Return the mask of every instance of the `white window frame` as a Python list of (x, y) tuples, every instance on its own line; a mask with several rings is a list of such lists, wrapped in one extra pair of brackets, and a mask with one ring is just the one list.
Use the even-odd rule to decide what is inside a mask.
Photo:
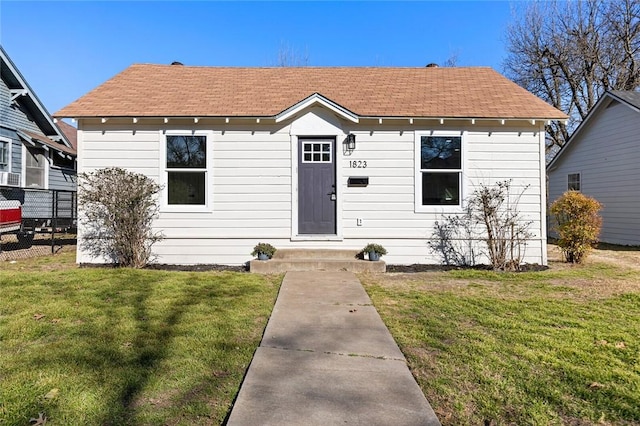
[(571, 181), (570, 179), (572, 175), (577, 175), (577, 179), (578, 189), (572, 189), (579, 192), (581, 192), (582, 184), (581, 174), (582, 173), (578, 172), (567, 173), (567, 190), (571, 190), (570, 185)]
[(44, 167), (43, 166), (44, 176), (44, 185), (42, 188), (30, 187), (26, 187), (26, 168), (27, 156), (31, 155), (28, 150), (26, 145), (23, 142), (22, 147), (21, 174), (21, 185), (23, 188), (44, 189), (48, 189), (49, 187), (50, 160), (49, 155), (51, 150), (43, 149)]
[[(436, 213), (440, 214), (449, 213), (461, 213), (463, 210), (462, 205), (467, 194), (466, 171), (466, 131), (436, 130), (425, 130), (423, 131), (416, 131), (414, 135), (414, 208), (416, 213)], [(459, 203), (456, 205), (422, 205), (422, 179), (421, 156), (421, 139), (423, 136), (432, 137), (461, 137), (461, 169), (442, 169), (443, 173), (450, 173), (459, 172)]]
[(1, 171), (6, 172), (11, 173), (12, 163), (12, 149), (13, 141), (12, 139), (0, 136), (0, 144), (5, 143), (7, 144), (7, 158), (6, 169), (5, 169)]
[[(332, 141), (328, 142), (323, 140), (316, 140), (311, 139), (307, 140), (303, 140), (302, 143), (303, 148), (302, 157), (302, 163), (333, 163), (333, 145), (336, 143)], [(321, 148), (320, 151), (313, 151), (313, 144), (320, 144)], [(304, 151), (304, 145), (307, 144), (312, 145), (311, 151)], [(322, 151), (322, 145), (327, 144), (329, 145), (329, 151)], [(314, 153), (320, 155), (320, 160), (315, 161), (313, 157)], [(312, 159), (308, 160), (304, 159), (305, 154), (310, 154)], [(329, 155), (329, 160), (327, 161), (323, 159), (323, 156), (327, 154)]]
[[(160, 163), (159, 168), (159, 182), (162, 187), (161, 200), (161, 211), (170, 212), (212, 212), (213, 164), (213, 142), (214, 140), (212, 131), (206, 131), (183, 129), (185, 130), (172, 130), (160, 131), (159, 144)], [(206, 166), (204, 170), (205, 176), (205, 201), (204, 205), (177, 205), (168, 203), (168, 172), (173, 171), (180, 171), (184, 170), (195, 171), (191, 169), (174, 169), (166, 167), (167, 160), (166, 156), (167, 140), (167, 136), (206, 136)]]

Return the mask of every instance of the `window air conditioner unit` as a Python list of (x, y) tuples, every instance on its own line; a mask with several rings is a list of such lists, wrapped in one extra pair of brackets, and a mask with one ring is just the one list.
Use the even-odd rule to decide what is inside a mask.
[(20, 174), (14, 173), (4, 172), (0, 172), (0, 186), (10, 186), (19, 187), (20, 185)]

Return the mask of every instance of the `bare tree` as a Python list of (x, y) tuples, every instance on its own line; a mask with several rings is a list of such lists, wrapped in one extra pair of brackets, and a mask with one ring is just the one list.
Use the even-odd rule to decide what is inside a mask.
[(443, 66), (446, 67), (457, 67), (458, 65), (459, 53), (459, 49), (450, 53), (449, 57), (444, 61)]
[(286, 42), (281, 42), (280, 47), (278, 51), (276, 62), (276, 66), (281, 67), (304, 67), (309, 65), (309, 56), (308, 49), (305, 48), (305, 52), (301, 53)]
[(522, 8), (515, 11), (515, 19), (506, 32), (507, 57), (504, 63), (505, 73), (517, 83), (564, 112), (570, 117), (568, 123), (552, 123), (547, 129), (549, 137), (548, 148), (563, 145), (573, 131), (606, 90), (633, 90), (640, 87), (640, 0), (606, 0), (564, 1), (552, 0), (543, 2), (535, 1), (518, 5)]

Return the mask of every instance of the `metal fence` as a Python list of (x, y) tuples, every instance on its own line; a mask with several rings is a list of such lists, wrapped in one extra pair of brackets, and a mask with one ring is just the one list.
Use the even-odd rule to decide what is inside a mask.
[(0, 260), (10, 260), (40, 255), (49, 252), (54, 253), (65, 245), (75, 244), (77, 229), (77, 195), (76, 191), (30, 189), (1, 187), (0, 192), (0, 199), (13, 200), (19, 200), (22, 206), (22, 229), (16, 233), (9, 233), (0, 235)]

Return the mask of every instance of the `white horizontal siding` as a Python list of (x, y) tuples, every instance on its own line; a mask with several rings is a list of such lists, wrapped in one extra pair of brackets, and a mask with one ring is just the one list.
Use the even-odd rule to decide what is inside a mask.
[[(265, 211), (278, 212), (288, 212), (290, 215), (291, 207), (291, 202), (266, 201), (260, 202), (258, 207), (260, 210), (256, 212), (256, 202), (248, 198), (244, 201), (224, 202), (214, 202), (214, 208), (216, 212), (222, 211), (233, 212), (250, 212), (256, 220), (261, 220), (261, 212)], [(237, 233), (242, 234), (241, 229)]]
[(158, 179), (159, 157), (159, 130), (127, 130), (113, 129), (110, 125), (99, 129), (79, 128), (79, 160), (78, 164), (79, 172), (92, 172), (102, 168), (113, 167), (120, 167), (135, 172), (144, 174), (156, 180)]
[[(420, 247), (422, 252), (429, 251), (426, 242), (433, 232), (435, 222), (442, 219), (444, 214), (450, 214), (451, 208), (433, 208), (434, 213), (416, 213), (414, 207), (415, 192), (414, 185), (414, 132), (375, 131), (372, 135), (368, 132), (356, 132), (357, 148), (352, 156), (344, 158), (342, 172), (347, 176), (369, 176), (369, 186), (362, 188), (343, 187), (344, 203), (343, 201), (344, 240), (359, 239), (378, 242), (383, 241), (395, 248), (397, 254), (391, 254), (386, 258), (390, 262), (401, 263), (424, 262), (424, 255), (419, 259), (412, 253), (414, 248)], [(464, 176), (467, 192), (463, 194), (464, 199), (482, 185), (493, 185), (499, 181), (512, 179), (511, 187), (514, 199), (526, 188), (519, 201), (519, 208), (525, 221), (531, 221), (530, 230), (538, 240), (528, 245), (529, 261), (541, 263), (540, 255), (543, 249), (541, 194), (540, 134), (535, 129), (478, 131), (470, 127), (464, 134), (463, 146)], [(349, 169), (349, 160), (367, 161), (367, 169)], [(388, 170), (394, 170), (392, 181), (384, 172)], [(430, 261), (437, 262), (437, 256), (431, 255)], [(394, 245), (394, 238), (401, 242)], [(402, 250), (407, 245), (412, 249)], [(359, 218), (362, 225), (356, 224)], [(427, 131), (431, 129), (415, 129)]]
[(603, 224), (599, 240), (610, 243), (628, 245), (640, 245), (640, 239), (640, 169), (640, 145), (638, 137), (640, 133), (640, 118), (637, 112), (625, 105), (619, 103), (595, 111), (585, 126), (567, 148), (549, 174), (549, 198), (551, 203), (567, 190), (568, 174), (580, 173), (581, 181), (581, 192), (600, 201), (604, 206), (601, 212)]
[[(241, 264), (250, 259), (249, 253), (258, 241), (268, 241), (278, 247), (359, 249), (370, 242), (382, 243), (390, 253), (385, 259), (390, 263), (439, 263), (438, 255), (430, 252), (427, 243), (435, 222), (442, 219), (441, 213), (415, 213), (415, 129), (411, 125), (398, 130), (383, 124), (373, 131), (365, 126), (344, 123), (344, 133), (356, 133), (357, 147), (349, 156), (343, 152), (342, 140), (337, 140), (337, 191), (341, 207), (338, 213), (341, 237), (334, 241), (302, 241), (290, 238), (296, 205), (292, 205), (293, 176), (297, 167), (297, 159), (291, 159), (292, 148), (288, 125), (276, 127), (222, 128), (207, 129), (200, 123), (195, 129), (213, 131), (209, 153), (212, 165), (209, 211), (191, 212), (162, 211), (154, 226), (165, 234), (165, 239), (155, 247), (159, 262)], [(537, 236), (529, 245), (527, 261), (539, 263), (543, 260), (544, 237), (541, 233), (540, 137), (530, 129), (514, 129), (504, 125), (499, 129), (480, 129), (471, 126), (465, 129), (464, 161), (467, 196), (482, 184), (493, 184), (500, 180), (513, 179), (513, 194), (530, 185), (519, 203), (524, 216), (532, 222), (532, 232)], [(93, 122), (84, 128), (81, 150), (83, 171), (117, 165), (158, 178), (161, 164), (160, 145), (164, 139), (158, 127), (141, 127), (135, 130)], [(366, 188), (347, 187), (349, 176), (367, 176), (370, 184)], [(367, 168), (350, 168), (350, 161), (367, 161)]]
[[(255, 238), (245, 238), (223, 239), (219, 238), (175, 239), (167, 238), (154, 246), (154, 251), (157, 256), (156, 262), (161, 263), (188, 264), (218, 264), (241, 265), (252, 259), (251, 252), (257, 241)], [(441, 262), (440, 257), (431, 251), (424, 238), (402, 239), (392, 238), (376, 240), (387, 249), (388, 253), (383, 259), (389, 264), (437, 264)], [(370, 240), (369, 238), (351, 239), (340, 242), (323, 241), (319, 242), (307, 241), (301, 242), (283, 238), (263, 239), (281, 249), (290, 248), (303, 248), (307, 249), (320, 248), (350, 249), (358, 250), (364, 247)], [(529, 243), (527, 251), (533, 253), (539, 252), (542, 248), (539, 242), (535, 241)], [(87, 263), (97, 261), (80, 252), (79, 263)], [(482, 263), (487, 263), (486, 258), (481, 257), (477, 260)]]
[[(237, 177), (241, 179), (243, 178), (256, 177), (289, 177), (290, 180), (291, 171), (290, 167), (261, 167), (257, 168), (237, 167), (233, 168), (225, 167), (220, 167), (215, 170), (215, 177)], [(268, 168), (268, 172), (264, 171)]]
[[(155, 260), (159, 263), (195, 264), (220, 264), (241, 265), (252, 259), (251, 252), (257, 240), (253, 238), (218, 239), (212, 238), (201, 238), (194, 240), (182, 239), (166, 239), (154, 246), (154, 251), (159, 257)], [(387, 249), (388, 254), (382, 258), (389, 264), (437, 264), (441, 262), (441, 258), (436, 254), (432, 252), (424, 238), (401, 239), (395, 238), (376, 240)], [(354, 238), (342, 242), (320, 241), (297, 241), (293, 242), (289, 239), (281, 238), (262, 239), (263, 242), (268, 242), (281, 249), (292, 248), (301, 248), (305, 249), (324, 248), (347, 249), (360, 250), (371, 240), (365, 237), (360, 239)], [(532, 241), (527, 248), (527, 252), (535, 253), (541, 251), (542, 247), (538, 241)], [(478, 263), (487, 263), (487, 259), (479, 254)], [(85, 258), (84, 262), (89, 262), (90, 258)]]

